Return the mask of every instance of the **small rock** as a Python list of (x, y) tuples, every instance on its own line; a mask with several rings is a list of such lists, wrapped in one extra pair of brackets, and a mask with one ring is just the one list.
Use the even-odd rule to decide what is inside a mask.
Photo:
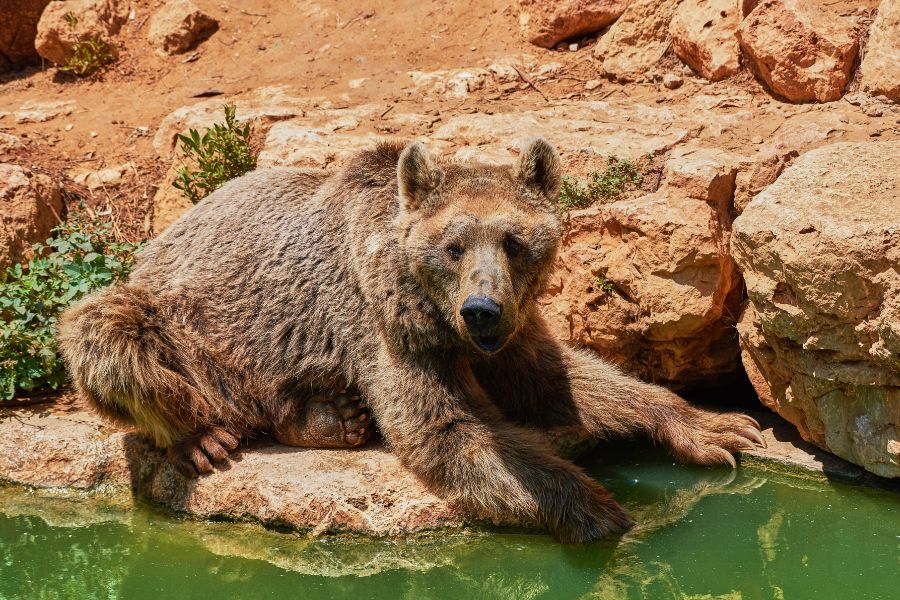
[(34, 173), (18, 165), (0, 164), (0, 268), (26, 261), (31, 257), (33, 243), (44, 242), (50, 235), (51, 231), (58, 223), (63, 211), (62, 198), (59, 189), (47, 175)]
[(585, 83), (585, 88), (588, 92), (598, 88), (602, 86), (602, 80), (593, 79), (589, 80)]
[(58, 101), (30, 101), (23, 104), (14, 114), (16, 118), (16, 122), (20, 124), (29, 123), (45, 122), (63, 115), (70, 115), (74, 110), (76, 106), (76, 102), (69, 100), (60, 100)]
[(751, 143), (756, 144), (762, 144), (763, 142), (763, 138), (759, 136), (755, 136), (751, 137)]
[(670, 46), (668, 27), (679, 0), (635, 0), (630, 3), (621, 16), (600, 39), (593, 52), (593, 56), (600, 60), (600, 73), (623, 81), (636, 81), (644, 76), (647, 71), (661, 59)]
[(16, 149), (18, 150), (24, 147), (19, 137), (6, 133), (0, 132), (0, 160), (5, 160), (11, 157)]
[(858, 49), (854, 23), (805, 0), (762, 0), (741, 23), (737, 32), (738, 40), (752, 67), (774, 92), (793, 102), (815, 101), (826, 102), (840, 98), (847, 83)]
[(110, 38), (118, 33), (127, 18), (129, 4), (123, 0), (54, 0), (47, 5), (38, 24), (35, 45), (37, 52), (44, 58), (56, 64), (63, 64), (74, 54), (74, 43), (91, 39), (98, 39), (108, 43), (108, 51), (115, 56), (116, 50), (114, 44), (109, 44)]
[(208, 37), (218, 29), (218, 22), (204, 13), (190, 0), (169, 0), (152, 16), (148, 34), (148, 41), (156, 47), (158, 53), (165, 55), (176, 54), (186, 52)]
[(871, 27), (865, 55), (859, 67), (861, 88), (869, 93), (882, 95), (896, 102), (900, 102), (900, 0), (882, 0), (879, 6), (877, 15)]
[(674, 73), (666, 73), (663, 77), (662, 81), (664, 86), (668, 89), (674, 90), (682, 86), (684, 81), (682, 77)]
[(130, 165), (126, 164), (97, 170), (87, 169), (77, 169), (69, 172), (68, 174), (71, 179), (77, 183), (85, 186), (90, 190), (94, 190), (102, 187), (119, 185), (122, 181)]
[(862, 109), (865, 115), (871, 117), (879, 117), (883, 116), (884, 112), (884, 107), (876, 103), (871, 102), (864, 105)]
[(577, 51), (579, 47), (577, 43), (573, 43), (569, 44), (568, 48), (570, 52), (575, 52)]
[(675, 12), (669, 28), (672, 39), (672, 47), (678, 57), (705, 78), (711, 81), (717, 81), (737, 73), (740, 68), (740, 48), (735, 35), (741, 20), (741, 15), (738, 7), (733, 0), (684, 0)]
[[(519, 25), (524, 36), (531, 43), (544, 48), (553, 48), (564, 40), (581, 36), (598, 31), (614, 22), (623, 12), (631, 0), (519, 0)], [(566, 50), (567, 46), (563, 44), (561, 50)]]

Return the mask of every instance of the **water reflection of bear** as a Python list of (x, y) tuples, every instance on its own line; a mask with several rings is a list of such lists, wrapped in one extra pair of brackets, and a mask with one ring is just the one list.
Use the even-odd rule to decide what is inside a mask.
[[(24, 496), (0, 502), (0, 525), (13, 514), (26, 519), (29, 534), (11, 542), (9, 536), (0, 535), (0, 556), (14, 557), (17, 574), (4, 573), (9, 567), (0, 565), (0, 597), (67, 597), (114, 598), (151, 582), (171, 587), (174, 577), (189, 571), (194, 585), (222, 587), (222, 591), (250, 585), (260, 591), (271, 583), (271, 568), (261, 568), (260, 560), (296, 575), (333, 577), (326, 585), (329, 597), (360, 597), (361, 590), (372, 592), (375, 581), (365, 576), (390, 573), (392, 598), (431, 598), (441, 589), (461, 591), (472, 597), (529, 599), (552, 593), (554, 584), (546, 566), (549, 554), (590, 575), (582, 592), (598, 598), (625, 597), (629, 588), (655, 582), (670, 587), (677, 584), (664, 565), (643, 563), (629, 548), (661, 528), (685, 518), (701, 498), (714, 494), (748, 493), (763, 484), (764, 480), (731, 473), (709, 472), (709, 476), (689, 487), (679, 489), (661, 501), (657, 496), (629, 506), (640, 524), (621, 539), (595, 542), (586, 553), (583, 547), (558, 546), (545, 536), (500, 536), (489, 534), (439, 534), (391, 544), (352, 539), (330, 542), (265, 531), (254, 525), (176, 522), (142, 511), (101, 511), (89, 502), (73, 513), (73, 502), (24, 501)], [(61, 535), (59, 527), (72, 528)]]
[(548, 555), (564, 561), (575, 570), (588, 574), (582, 593), (621, 589), (622, 582), (645, 580), (655, 572), (656, 565), (646, 565), (629, 549), (661, 528), (684, 519), (702, 498), (717, 494), (747, 494), (765, 483), (764, 479), (730, 472), (712, 471), (691, 486), (678, 489), (662, 498), (657, 495), (628, 505), (639, 525), (619, 540), (605, 540), (591, 544), (589, 553), (582, 547), (559, 546), (546, 536), (500, 536), (489, 534), (436, 535), (404, 543), (374, 543), (370, 540), (329, 543), (303, 538), (261, 540), (259, 529), (252, 528), (237, 532), (231, 525), (204, 530), (202, 543), (213, 553), (267, 561), (283, 569), (306, 575), (336, 577), (326, 585), (330, 593), (358, 598), (361, 591), (372, 594), (374, 582), (363, 576), (394, 572), (392, 593), (384, 596), (415, 599), (440, 597), (439, 590), (465, 591), (471, 598), (530, 599), (553, 593), (554, 582), (547, 568)]

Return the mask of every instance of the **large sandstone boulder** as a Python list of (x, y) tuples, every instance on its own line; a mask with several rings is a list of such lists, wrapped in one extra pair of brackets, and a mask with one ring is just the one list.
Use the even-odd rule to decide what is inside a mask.
[(542, 299), (544, 313), (560, 338), (576, 345), (591, 348), (644, 379), (678, 387), (712, 385), (739, 370), (738, 346), (733, 324), (740, 304), (741, 279), (728, 252), (732, 197), (737, 169), (716, 150), (706, 149), (671, 158), (665, 165), (662, 185), (656, 193), (570, 213), (562, 249), (548, 294)]
[[(410, 567), (423, 568), (429, 564), (427, 549), (412, 543), (411, 555), (374, 552), (348, 559), (346, 547), (335, 556), (321, 545), (309, 546), (308, 536), (284, 536), (274, 544), (259, 543), (263, 530), (234, 527), (233, 521), (263, 523), (281, 531), (288, 529), (308, 532), (314, 536), (333, 533), (352, 533), (373, 536), (400, 536), (481, 523), (453, 509), (426, 489), (385, 447), (375, 444), (352, 450), (321, 450), (292, 448), (260, 442), (242, 449), (227, 468), (195, 480), (186, 480), (165, 462), (164, 453), (154, 448), (137, 434), (110, 426), (78, 405), (64, 400), (56, 405), (13, 410), (0, 407), (0, 514), (35, 514), (54, 526), (79, 526), (113, 520), (128, 523), (141, 516), (127, 509), (145, 499), (181, 513), (225, 523), (219, 535), (207, 523), (196, 531), (198, 541), (214, 552), (266, 560), (282, 568), (337, 575), (351, 563), (353, 575), (370, 575), (379, 570)], [(771, 461), (809, 471), (861, 480), (858, 470), (834, 457), (812, 456), (771, 413), (755, 415), (762, 424), (767, 447), (749, 451), (754, 460)], [(674, 501), (635, 509), (636, 528), (628, 535), (638, 537), (682, 517), (697, 501), (711, 493), (734, 493), (735, 488), (727, 478), (724, 486), (704, 481), (697, 488), (680, 490)], [(502, 536), (496, 538), (499, 553), (510, 552)], [(444, 542), (434, 552), (444, 561), (448, 555)], [(191, 527), (178, 527), (178, 535), (190, 534)], [(463, 549), (469, 537), (455, 536)]]
[(39, 58), (34, 43), (38, 22), (44, 9), (50, 0), (4, 0), (0, 5), (0, 72), (19, 65), (34, 62)]
[(634, 0), (620, 17), (600, 39), (594, 50), (594, 57), (599, 60), (601, 74), (623, 81), (630, 81), (641, 79), (650, 68), (658, 62), (669, 48), (669, 23), (680, 0)]
[(519, 23), (524, 36), (533, 44), (546, 48), (552, 48), (558, 43), (566, 39), (595, 32), (611, 24), (621, 15), (632, 0), (519, 0)]
[[(65, 398), (57, 405), (16, 412), (0, 407), (0, 485), (8, 482), (35, 488), (63, 490), (77, 493), (100, 492), (129, 502), (135, 498), (150, 500), (177, 512), (222, 520), (249, 520), (317, 534), (349, 532), (375, 536), (394, 536), (443, 528), (458, 528), (483, 522), (454, 508), (433, 493), (399, 462), (399, 458), (378, 442), (354, 450), (298, 449), (261, 441), (240, 450), (227, 467), (200, 479), (186, 480), (166, 461), (165, 454), (135, 432), (112, 426), (84, 408), (77, 399)], [(566, 455), (584, 451), (587, 445), (561, 436), (555, 447)]]
[(102, 490), (130, 496), (131, 492), (176, 511), (207, 518), (248, 519), (318, 533), (349, 531), (371, 535), (395, 535), (442, 527), (460, 527), (465, 521), (400, 465), (399, 460), (383, 448), (374, 446), (348, 452), (325, 450), (303, 450), (274, 445), (260, 445), (231, 462), (231, 468), (194, 480), (186, 480), (167, 463), (164, 454), (139, 435), (104, 425), (97, 417), (74, 406), (70, 409), (19, 415), (18, 421), (31, 426), (18, 427), (14, 418), (0, 419), (4, 451), (0, 454), (0, 481), (14, 482), (40, 488), (61, 488), (81, 492)]
[(744, 277), (751, 305), (744, 313), (739, 327), (745, 365), (762, 401), (796, 425), (805, 439), (877, 474), (900, 478), (900, 172), (897, 168), (900, 141), (881, 142), (832, 144), (801, 155), (775, 182), (754, 198), (735, 222), (731, 249)]
[(62, 198), (59, 190), (46, 175), (33, 173), (28, 170), (13, 164), (0, 164), (0, 270), (16, 263), (27, 261), (31, 256), (31, 247), (34, 243), (43, 242), (49, 237), (52, 229), (59, 223), (59, 219), (63, 212)]
[(854, 23), (822, 7), (818, 3), (801, 0), (763, 0), (750, 12), (738, 29), (738, 39), (754, 70), (774, 92), (793, 102), (816, 101), (825, 102), (840, 99), (850, 78), (851, 70), (858, 51), (858, 44)]
[[(129, 12), (129, 4), (124, 0), (54, 0), (48, 4), (39, 21), (35, 45), (37, 52), (44, 58), (56, 64), (63, 64), (73, 55), (75, 43), (94, 38), (108, 42), (113, 35), (117, 34), (127, 19)], [(109, 44), (109, 52), (115, 54), (115, 44)]]
[(894, 101), (900, 102), (900, 0), (882, 0), (879, 6), (877, 15), (871, 27), (865, 55), (860, 65), (860, 78), (861, 88), (869, 93), (883, 95)]
[(217, 21), (203, 12), (190, 0), (169, 0), (152, 16), (149, 27), (148, 39), (160, 54), (175, 54), (185, 52), (210, 35), (217, 29), (218, 25)]
[(740, 49), (736, 36), (736, 32), (742, 18), (740, 7), (732, 0), (684, 0), (677, 8), (670, 25), (670, 30), (673, 50), (680, 59), (705, 78), (711, 81), (717, 81), (737, 73), (740, 68)]

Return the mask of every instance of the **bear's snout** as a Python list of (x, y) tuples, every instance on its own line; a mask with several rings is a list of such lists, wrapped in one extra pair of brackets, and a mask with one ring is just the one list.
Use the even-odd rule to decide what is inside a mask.
[(467, 298), (460, 309), (460, 313), (473, 340), (480, 349), (487, 352), (491, 352), (499, 348), (502, 341), (499, 331), (502, 312), (502, 306), (489, 297), (472, 295)]

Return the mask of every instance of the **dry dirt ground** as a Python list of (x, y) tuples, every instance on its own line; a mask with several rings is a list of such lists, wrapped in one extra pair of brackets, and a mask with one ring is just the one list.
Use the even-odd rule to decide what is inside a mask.
[[(196, 5), (220, 22), (220, 29), (193, 52), (165, 58), (154, 53), (146, 40), (147, 19), (160, 2), (136, 3), (135, 14), (115, 40), (121, 59), (107, 71), (85, 80), (64, 76), (48, 65), (0, 76), (0, 115), (35, 101), (76, 101), (73, 113), (44, 122), (19, 124), (8, 115), (0, 120), (0, 130), (21, 137), (26, 144), (15, 162), (46, 172), (64, 184), (72, 197), (84, 197), (91, 203), (108, 206), (119, 218), (127, 238), (145, 238), (151, 231), (151, 199), (169, 164), (155, 155), (152, 138), (162, 119), (177, 108), (197, 102), (200, 95), (220, 92), (223, 103), (265, 86), (286, 84), (294, 96), (330, 97), (343, 106), (382, 102), (385, 109), (434, 115), (433, 128), (453, 116), (470, 112), (507, 113), (542, 107), (548, 99), (600, 99), (669, 107), (677, 113), (695, 93), (750, 96), (754, 117), (729, 130), (716, 143), (725, 149), (743, 149), (776, 131), (794, 105), (780, 102), (746, 71), (732, 79), (711, 85), (687, 74), (681, 88), (669, 91), (661, 83), (619, 84), (607, 81), (587, 92), (585, 83), (599, 78), (591, 61), (592, 39), (580, 40), (578, 51), (545, 50), (528, 44), (519, 33), (514, 2), (495, 0), (444, 2), (433, 0), (396, 0), (380, 2), (322, 0), (318, 2), (251, 0), (232, 2), (196, 0)], [(426, 97), (412, 89), (409, 70), (429, 71), (487, 65), (499, 58), (532, 54), (539, 63), (556, 62), (563, 67), (538, 86), (488, 86), (464, 98)], [(71, 182), (71, 172), (125, 163), (133, 165), (132, 184), (113, 190), (88, 190)], [(877, 117), (856, 112), (865, 127), (852, 135), (898, 137), (897, 115), (890, 111)], [(861, 6), (871, 10), (878, 2), (838, 0), (831, 8), (850, 14)], [(663, 67), (682, 75), (684, 70), (673, 57), (665, 57)], [(405, 135), (365, 122), (361, 128), (381, 134)], [(846, 100), (809, 109), (828, 112)]]

